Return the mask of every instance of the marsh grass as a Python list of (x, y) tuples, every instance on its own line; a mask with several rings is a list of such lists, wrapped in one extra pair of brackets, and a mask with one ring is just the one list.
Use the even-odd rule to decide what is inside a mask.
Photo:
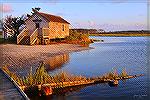
[(86, 33), (82, 34), (84, 33), (80, 33), (76, 31), (70, 31), (69, 34), (69, 36), (68, 36), (64, 39), (70, 43), (73, 43), (82, 44), (80, 45), (84, 44), (88, 44), (94, 42), (89, 38), (89, 34), (84, 34)]
[(20, 76), (16, 74), (11, 72), (7, 67), (8, 66), (5, 66), (2, 68), (4, 72), (5, 71), (19, 86), (29, 86), (27, 87), (33, 86), (45, 84), (55, 83), (58, 84), (65, 82), (69, 82), (82, 81), (91, 81), (97, 78), (102, 80), (107, 79), (115, 80), (116, 79), (121, 77), (125, 77), (128, 76), (128, 75), (125, 69), (124, 68), (120, 74), (119, 75), (116, 69), (101, 76), (96, 77), (92, 78), (79, 75), (77, 76), (78, 75), (73, 75), (63, 71), (59, 73), (57, 73), (53, 75), (48, 74), (47, 71), (46, 71), (43, 63), (41, 63), (39, 67), (36, 70), (34, 74), (32, 71), (32, 67), (31, 69), (27, 76), (23, 77)]
[(62, 82), (68, 82), (73, 81), (86, 80), (86, 77), (79, 75), (81, 76), (72, 75), (68, 73), (63, 71), (54, 75), (49, 75), (45, 69), (43, 62), (36, 70), (34, 74), (32, 71), (32, 67), (31, 69), (27, 76), (23, 77), (21, 77), (15, 73), (11, 72), (7, 67), (8, 66), (5, 66), (2, 68), (4, 72), (5, 72), (20, 86), (30, 86), (39, 85), (53, 83), (57, 83), (55, 84)]

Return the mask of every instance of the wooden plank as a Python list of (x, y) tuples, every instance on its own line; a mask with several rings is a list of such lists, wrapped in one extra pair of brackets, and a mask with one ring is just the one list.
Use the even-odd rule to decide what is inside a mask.
[(0, 100), (25, 100), (25, 99), (21, 93), (20, 94), (20, 90), (19, 92), (18, 90), (11, 80), (9, 79), (8, 78), (3, 72), (0, 68)]

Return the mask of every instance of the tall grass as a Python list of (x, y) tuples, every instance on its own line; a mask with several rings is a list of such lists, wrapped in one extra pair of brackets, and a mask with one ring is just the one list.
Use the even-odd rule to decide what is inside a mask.
[[(57, 84), (65, 82), (83, 81), (91, 81), (95, 79), (96, 79), (96, 77), (94, 78), (89, 78), (91, 77), (88, 78), (80, 75), (76, 76), (78, 75), (73, 75), (63, 71), (59, 73), (52, 75), (48, 74), (47, 71), (46, 71), (43, 63), (41, 63), (39, 67), (38, 67), (34, 73), (32, 71), (32, 67), (31, 69), (27, 76), (25, 77), (21, 77), (14, 73), (13, 73), (5, 66), (2, 68), (4, 72), (5, 71), (19, 86), (32, 86), (46, 84), (56, 83)], [(101, 76), (97, 77), (98, 78), (102, 80), (107, 79), (116, 80), (114, 79), (124, 77), (128, 76), (128, 75), (125, 69), (124, 68), (120, 74), (119, 75), (116, 69), (114, 69), (114, 70), (105, 74)]]
[(80, 32), (70, 30), (69, 34), (70, 35), (65, 38), (65, 39), (69, 41), (83, 41), (87, 42), (90, 41), (89, 36), (89, 34), (84, 34), (86, 33), (82, 34), (84, 33), (78, 33)]
[(18, 75), (10, 71), (7, 67), (8, 66), (4, 66), (3, 68), (2, 66), (2, 70), (10, 76), (18, 85), (23, 86), (24, 84), (24, 83), (21, 77)]
[(63, 71), (54, 75), (52, 75), (48, 74), (46, 70), (45, 69), (43, 62), (36, 70), (34, 74), (32, 71), (32, 67), (31, 69), (27, 76), (23, 77), (21, 77), (18, 75), (14, 73), (13, 73), (5, 66), (2, 68), (4, 72), (5, 71), (19, 86), (30, 86), (39, 85), (46, 84), (55, 83), (66, 82), (77, 81), (82, 80), (86, 80), (86, 77), (79, 75), (81, 76), (72, 75), (68, 73), (64, 72)]

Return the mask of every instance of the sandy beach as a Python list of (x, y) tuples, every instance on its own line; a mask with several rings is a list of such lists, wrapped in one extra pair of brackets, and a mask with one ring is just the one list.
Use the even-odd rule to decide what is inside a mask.
[(78, 45), (70, 44), (62, 44), (44, 45), (37, 45), (31, 46), (23, 45), (7, 44), (3, 44), (1, 45), (0, 46), (1, 58), (0, 63), (0, 67), (7, 65), (13, 72), (16, 72), (20, 74), (26, 74), (30, 69), (32, 65), (34, 71), (39, 65), (41, 61), (45, 61), (47, 58), (62, 54), (74, 52), (85, 50), (88, 50), (92, 48), (86, 47), (82, 47)]

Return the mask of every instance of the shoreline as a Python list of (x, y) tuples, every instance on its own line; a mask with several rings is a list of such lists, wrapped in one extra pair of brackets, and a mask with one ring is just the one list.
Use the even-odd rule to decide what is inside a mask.
[(80, 51), (94, 49), (90, 47), (83, 47), (79, 45), (71, 44), (61, 44), (43, 45), (38, 45), (30, 46), (24, 45), (6, 44), (1, 44), (0, 46), (1, 56), (0, 67), (7, 66), (12, 71), (18, 74), (24, 75), (28, 73), (32, 66), (32, 69), (34, 72), (39, 65), (41, 61), (44, 61), (51, 57), (52, 57), (63, 54), (67, 54), (75, 52), (79, 52)]
[(109, 37), (146, 37), (150, 36), (150, 34), (123, 34), (119, 33), (115, 34), (117, 33), (110, 34), (104, 33), (106, 34), (90, 34), (90, 36), (96, 36)]

